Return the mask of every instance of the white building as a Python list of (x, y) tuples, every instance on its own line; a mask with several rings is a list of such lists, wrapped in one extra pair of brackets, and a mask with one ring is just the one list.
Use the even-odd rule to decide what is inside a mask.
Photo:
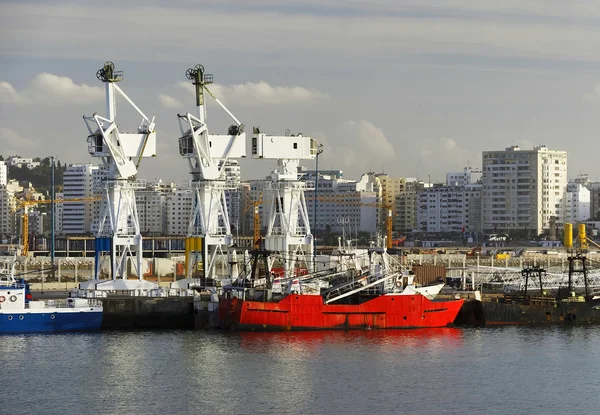
[[(322, 234), (329, 226), (332, 232), (339, 232), (343, 230), (354, 233), (363, 232), (376, 233), (378, 229), (379, 218), (382, 213), (380, 208), (381, 200), (381, 188), (378, 177), (373, 173), (364, 173), (358, 181), (340, 178), (344, 175), (341, 170), (332, 170), (324, 174), (319, 173), (316, 209), (316, 223), (314, 218), (315, 214), (315, 192), (310, 191), (305, 193), (312, 232), (317, 236)], [(314, 179), (314, 172), (305, 171), (307, 179)]]
[(465, 186), (450, 186), (438, 185), (420, 190), (417, 194), (417, 217), (418, 229), (423, 232), (477, 232), (480, 225), (480, 214), (481, 186), (476, 184)]
[(0, 186), (0, 235), (7, 236), (12, 236), (16, 234), (15, 223), (13, 210), (15, 207), (15, 192), (5, 184)]
[[(80, 198), (90, 198), (97, 195), (97, 186), (100, 182), (104, 174), (98, 166), (90, 164), (74, 164), (68, 166), (65, 171), (63, 177), (63, 194), (65, 199)], [(99, 202), (85, 201), (64, 203), (62, 210), (62, 233), (69, 235), (85, 234), (93, 232), (97, 229), (97, 220), (99, 216)]]
[(185, 236), (188, 232), (188, 227), (191, 215), (193, 190), (189, 189), (184, 189), (182, 190), (176, 190), (170, 193), (166, 197), (166, 230), (168, 235), (176, 236)]
[(0, 161), (0, 186), (6, 186), (6, 185), (8, 181), (8, 175), (7, 166), (5, 162), (4, 161)]
[(481, 179), (481, 171), (470, 167), (465, 167), (463, 172), (457, 173), (446, 173), (446, 186), (452, 186), (456, 187), (465, 186), (474, 183)]
[(29, 169), (32, 169), (38, 166), (40, 166), (41, 163), (37, 161), (33, 161), (33, 159), (31, 158), (23, 158), (15, 156), (11, 156), (7, 158), (6, 162), (8, 166), (14, 167), (18, 167), (20, 168), (25, 167)]
[(176, 191), (176, 187), (174, 183), (163, 183), (159, 178), (156, 183), (147, 185), (145, 189), (136, 190), (135, 194), (136, 204), (140, 229), (143, 234), (156, 236), (167, 234), (167, 199), (169, 194)]
[(550, 220), (553, 216), (557, 222), (562, 222), (563, 205), (567, 182), (567, 153), (563, 151), (548, 150), (546, 146), (537, 146), (530, 150), (520, 150), (518, 146), (512, 146), (503, 151), (484, 151), (482, 163), (483, 171), (482, 182), (483, 186), (482, 201), (482, 227), (486, 232), (525, 230), (531, 230), (537, 234), (550, 227)]
[(567, 185), (565, 201), (564, 222), (568, 222), (576, 224), (590, 219), (590, 211), (591, 193), (589, 189), (587, 188), (580, 182), (574, 181), (576, 182), (569, 182)]

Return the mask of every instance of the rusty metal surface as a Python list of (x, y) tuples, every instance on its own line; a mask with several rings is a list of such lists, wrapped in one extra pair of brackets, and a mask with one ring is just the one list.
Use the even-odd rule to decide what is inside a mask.
[(416, 265), (416, 264), (412, 266), (412, 270), (415, 275), (414, 282), (425, 285), (429, 283), (436, 282), (441, 278), (445, 283), (446, 279), (446, 265)]

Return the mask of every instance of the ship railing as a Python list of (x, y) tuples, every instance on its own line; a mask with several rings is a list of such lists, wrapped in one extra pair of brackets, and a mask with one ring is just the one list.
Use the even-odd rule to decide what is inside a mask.
[[(102, 302), (97, 299), (84, 299), (78, 298), (75, 307), (69, 303), (68, 299), (52, 299), (44, 300), (46, 307), (57, 308), (66, 308), (97, 307), (102, 307)], [(31, 302), (25, 304), (25, 308), (35, 308), (30, 306)], [(85, 305), (80, 301), (85, 300)], [(33, 301), (34, 304), (38, 303), (38, 301)]]
[[(384, 275), (379, 278), (374, 279), (372, 278), (367, 279), (365, 285), (360, 284), (356, 288), (347, 287), (349, 288), (346, 292), (338, 291), (337, 295), (333, 297), (329, 296), (329, 298), (326, 297), (325, 304), (328, 304), (343, 298), (357, 293), (376, 286), (383, 283), (392, 278), (396, 278), (399, 273), (389, 273), (391, 274)], [(330, 294), (334, 294), (335, 290), (330, 293)]]
[(11, 280), (0, 279), (0, 287), (16, 288), (21, 289), (25, 287), (25, 284)]

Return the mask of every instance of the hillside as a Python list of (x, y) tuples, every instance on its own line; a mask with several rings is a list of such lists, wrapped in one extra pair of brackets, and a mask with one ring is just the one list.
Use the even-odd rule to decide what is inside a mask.
[[(35, 189), (41, 192), (50, 192), (51, 184), (51, 161), (49, 157), (41, 159), (37, 158), (32, 159), (35, 161), (39, 161), (41, 165), (33, 169), (14, 167), (8, 167), (8, 176), (9, 180), (13, 179), (19, 181), (26, 181), (31, 182)], [(63, 174), (66, 167), (61, 165), (61, 161), (56, 161), (55, 168), (55, 181), (56, 191), (62, 187), (63, 181)]]

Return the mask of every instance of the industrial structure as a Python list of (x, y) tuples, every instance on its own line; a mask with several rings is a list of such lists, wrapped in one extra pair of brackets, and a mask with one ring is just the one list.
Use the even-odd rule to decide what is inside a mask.
[[(93, 156), (101, 158), (107, 179), (103, 186), (103, 196), (101, 213), (96, 242), (96, 268), (95, 279), (88, 287), (111, 290), (117, 289), (124, 290), (147, 287), (148, 283), (142, 282), (142, 240), (135, 200), (135, 190), (144, 186), (137, 178), (137, 173), (142, 158), (156, 156), (156, 137), (154, 117), (150, 120), (116, 84), (123, 79), (122, 71), (115, 71), (113, 62), (106, 62), (95, 76), (106, 85), (106, 118), (96, 114), (84, 117), (89, 133), (87, 140), (89, 153)], [(143, 119), (135, 133), (121, 133), (117, 125), (115, 97), (116, 92), (125, 99)], [(112, 283), (99, 283), (98, 276), (100, 263), (99, 258), (102, 252), (110, 252)], [(138, 277), (137, 281), (128, 281), (128, 262), (133, 266), (133, 271)]]
[[(307, 206), (304, 193), (307, 190), (314, 190), (314, 183), (309, 181), (300, 181), (298, 175), (298, 168), (300, 160), (314, 160), (318, 151), (318, 140), (300, 134), (296, 135), (272, 136), (260, 132), (259, 128), (254, 127), (252, 139), (252, 157), (256, 159), (276, 159), (279, 167), (272, 172), (269, 178), (264, 184), (264, 190), (270, 200), (269, 215), (266, 234), (264, 238), (264, 249), (278, 254), (284, 270), (284, 277), (291, 277), (298, 262), (303, 262), (307, 269), (312, 269), (311, 257), (313, 253), (314, 240), (311, 231)], [(271, 266), (275, 257), (270, 257)]]
[[(215, 262), (218, 255), (223, 255), (232, 244), (231, 226), (224, 192), (237, 188), (237, 184), (226, 179), (225, 168), (229, 160), (235, 160), (246, 156), (246, 148), (244, 126), (206, 86), (213, 82), (213, 74), (206, 74), (201, 64), (187, 70), (186, 77), (194, 84), (198, 116), (188, 113), (178, 116), (182, 135), (179, 139), (180, 155), (188, 159), (192, 181), (192, 206), (187, 233), (186, 250), (186, 273), (189, 279), (192, 275), (192, 270), (197, 269), (198, 259), (201, 254), (205, 278), (213, 277)], [(205, 90), (215, 101), (234, 121), (225, 135), (209, 134), (206, 118)]]

